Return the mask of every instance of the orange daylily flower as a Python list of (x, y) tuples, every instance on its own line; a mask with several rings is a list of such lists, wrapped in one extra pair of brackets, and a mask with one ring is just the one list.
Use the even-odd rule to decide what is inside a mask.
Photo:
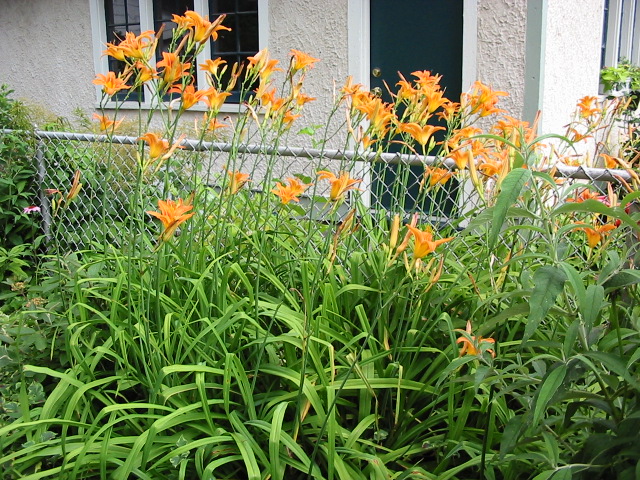
[(482, 130), (476, 127), (472, 126), (468, 126), (453, 131), (453, 133), (447, 141), (446, 144), (449, 149), (453, 150), (459, 147), (467, 145), (472, 142), (471, 138), (483, 132)]
[(415, 71), (411, 74), (417, 78), (416, 82), (422, 87), (429, 87), (433, 88), (438, 86), (442, 78), (442, 75), (432, 75), (430, 71), (425, 70), (421, 71)]
[(487, 348), (489, 344), (494, 345), (496, 341), (492, 338), (484, 338), (480, 336), (477, 337), (472, 335), (472, 326), (470, 321), (467, 321), (466, 328), (465, 330), (460, 329), (456, 329), (453, 331), (463, 332), (464, 335), (457, 339), (456, 342), (462, 344), (459, 355), (461, 356), (465, 355), (479, 355), (485, 351), (490, 353), (493, 358), (495, 358), (495, 352), (493, 348)]
[(299, 202), (299, 197), (311, 184), (304, 184), (296, 178), (291, 177), (286, 179), (289, 185), (286, 186), (279, 182), (277, 182), (275, 188), (270, 191), (280, 198), (282, 204), (287, 204), (291, 201)]
[(353, 96), (361, 92), (363, 87), (362, 84), (353, 84), (353, 78), (350, 74), (347, 78), (344, 85), (341, 90), (345, 97)]
[(463, 93), (461, 96), (461, 104), (463, 108), (468, 107), (469, 109), (469, 114), (478, 113), (480, 117), (484, 117), (493, 114), (502, 112), (503, 110), (495, 107), (499, 100), (498, 96), (507, 96), (509, 93), (502, 91), (495, 91), (490, 87), (478, 81), (477, 81), (472, 85), (470, 93)]
[(274, 71), (281, 71), (283, 70), (275, 66), (280, 62), (270, 59), (269, 50), (265, 48), (253, 56), (246, 58), (249, 62), (249, 72), (255, 75), (256, 73), (260, 78), (262, 84), (266, 84), (268, 80)]
[(230, 31), (232, 29), (221, 25), (222, 21), (225, 19), (226, 15), (220, 15), (215, 21), (210, 22), (207, 16), (203, 17), (195, 11), (187, 10), (183, 16), (173, 15), (172, 21), (175, 22), (180, 30), (190, 30), (190, 36), (191, 40), (197, 43), (203, 44), (211, 37), (215, 42), (218, 37), (218, 31), (223, 30)]
[(443, 105), (450, 101), (444, 96), (444, 92), (438, 88), (431, 88), (429, 89), (423, 88), (420, 92), (424, 97), (425, 106), (426, 112), (430, 115)]
[(401, 80), (395, 84), (400, 87), (396, 95), (398, 99), (403, 100), (410, 100), (414, 98), (418, 95), (418, 90), (408, 81), (400, 74)]
[(128, 57), (133, 60), (139, 60), (148, 62), (153, 55), (157, 42), (152, 40), (156, 32), (149, 30), (136, 36), (134, 32), (125, 32), (125, 38), (117, 45), (110, 43), (106, 43), (107, 48), (102, 54), (108, 55), (120, 61), (126, 61)]
[(194, 85), (190, 84), (183, 87), (182, 85), (177, 85), (169, 89), (168, 93), (181, 93), (181, 110), (187, 110), (199, 102), (206, 102), (208, 91), (204, 90), (196, 91)]
[(424, 179), (429, 178), (429, 185), (432, 187), (438, 184), (442, 184), (443, 185), (453, 176), (453, 172), (447, 169), (443, 168), (434, 168), (427, 166), (424, 172)]
[(162, 52), (163, 60), (159, 61), (156, 66), (159, 68), (164, 67), (162, 74), (163, 81), (170, 86), (183, 77), (183, 75), (187, 75), (191, 66), (191, 63), (182, 63), (177, 55), (171, 52)]
[(326, 171), (318, 171), (318, 178), (328, 180), (331, 184), (330, 199), (335, 202), (343, 199), (347, 191), (352, 190), (361, 190), (354, 186), (363, 181), (361, 179), (354, 179), (350, 177), (348, 172), (340, 172), (340, 176), (336, 177), (332, 172)]
[(460, 108), (460, 103), (448, 101), (441, 105), (442, 111), (437, 114), (437, 116), (444, 120), (448, 122), (452, 120), (453, 118), (458, 112)]
[(125, 119), (121, 119), (117, 121), (112, 120), (106, 115), (100, 115), (94, 112), (93, 117), (99, 121), (100, 129), (102, 131), (111, 131), (111, 132), (115, 131), (118, 127), (123, 121)]
[(118, 45), (111, 43), (106, 43), (107, 49), (102, 52), (104, 56), (105, 55), (110, 56), (114, 58), (119, 61), (126, 62), (125, 50)]
[(565, 201), (572, 202), (581, 203), (587, 200), (592, 199), (600, 201), (604, 198), (599, 192), (590, 190), (591, 189), (585, 188), (578, 193), (577, 191), (575, 198), (569, 198)]
[(462, 149), (458, 149), (453, 151), (448, 154), (447, 158), (453, 160), (459, 170), (465, 169), (469, 163), (469, 161), (473, 161), (473, 151), (468, 149), (464, 150)]
[(513, 142), (518, 147), (533, 140), (535, 133), (529, 125), (529, 122), (519, 120), (509, 116), (504, 116), (495, 123), (493, 127), (493, 133)]
[(604, 161), (605, 167), (605, 168), (612, 169), (620, 168), (621, 162), (621, 160), (616, 157), (604, 153), (600, 153), (600, 157), (602, 157)]
[(477, 169), (481, 172), (488, 177), (498, 174), (502, 172), (504, 168), (504, 164), (502, 160), (503, 159), (487, 158), (484, 161), (478, 164)]
[(125, 55), (133, 59), (140, 60), (148, 62), (153, 55), (155, 48), (156, 42), (152, 41), (152, 39), (155, 34), (152, 30), (148, 30), (137, 36), (132, 32), (127, 32), (125, 35), (125, 40), (118, 45), (125, 50)]
[(384, 102), (379, 97), (372, 97), (365, 92), (360, 92), (363, 94), (352, 97), (352, 103), (355, 108), (364, 114), (369, 121), (371, 131), (382, 137), (387, 131), (391, 122), (395, 117), (393, 110), (393, 106)]
[(180, 199), (176, 202), (169, 199), (165, 201), (158, 199), (158, 208), (161, 212), (152, 211), (145, 212), (157, 218), (162, 222), (164, 229), (160, 236), (161, 241), (167, 241), (172, 237), (179, 225), (180, 225), (195, 214), (195, 212), (190, 213), (186, 213), (194, 207), (192, 205), (184, 203), (182, 199)]
[(357, 140), (363, 147), (366, 151), (367, 150), (377, 142), (378, 140), (374, 138), (364, 135), (359, 139)]
[(294, 114), (292, 110), (287, 110), (289, 111), (286, 111), (282, 121), (284, 126), (289, 129), (293, 123), (297, 118), (301, 117), (301, 114)]
[(186, 137), (183, 135), (170, 147), (168, 140), (162, 138), (157, 134), (149, 132), (139, 138), (139, 140), (144, 140), (149, 147), (149, 157), (153, 160), (160, 158), (164, 160), (168, 159), (177, 148), (181, 148), (180, 143)]
[(213, 118), (207, 121), (207, 115), (205, 115), (205, 122), (207, 122), (207, 126), (206, 129), (210, 131), (214, 131), (218, 129), (224, 128), (228, 128), (229, 126), (230, 125), (219, 122), (216, 118)]
[(423, 231), (408, 223), (407, 227), (413, 236), (415, 242), (413, 255), (415, 259), (420, 259), (435, 251), (438, 246), (453, 239), (453, 237), (449, 237), (436, 240), (433, 240), (433, 235), (430, 229)]
[(119, 76), (116, 77), (115, 72), (109, 71), (106, 75), (102, 74), (97, 74), (95, 78), (92, 83), (103, 86), (103, 92), (109, 96), (112, 96), (118, 92), (122, 90), (131, 88), (126, 83), (129, 77), (122, 78)]
[(213, 75), (213, 76), (217, 76), (219, 67), (227, 63), (226, 61), (221, 58), (216, 58), (215, 60), (209, 59), (205, 60), (205, 62), (199, 65), (201, 70), (209, 73)]
[(581, 118), (586, 118), (590, 117), (595, 114), (601, 112), (601, 109), (598, 105), (598, 98), (594, 96), (585, 96), (579, 100), (577, 105), (579, 112)]
[(219, 111), (224, 103), (226, 98), (232, 94), (228, 92), (222, 92), (218, 91), (215, 87), (211, 87), (203, 91), (204, 93), (203, 100), (209, 109), (215, 111)]
[(145, 83), (151, 79), (156, 78), (157, 72), (153, 69), (146, 65), (141, 61), (137, 61), (134, 66), (137, 70), (137, 74), (136, 81), (140, 83)]
[(304, 69), (313, 67), (314, 63), (318, 62), (320, 60), (313, 57), (301, 51), (295, 49), (291, 49), (290, 53), (291, 57), (291, 68), (292, 74)]
[(311, 102), (316, 100), (316, 97), (312, 97), (303, 93), (299, 93), (295, 98), (296, 100), (296, 104), (301, 107), (307, 103)]
[(265, 91), (259, 96), (261, 105), (263, 107), (266, 109), (265, 116), (268, 117), (271, 112), (278, 112), (283, 106), (285, 102), (285, 99), (276, 96), (276, 90), (274, 86), (269, 92)]
[[(604, 224), (602, 225), (594, 226), (590, 225), (583, 227), (575, 227), (579, 230), (585, 232), (587, 239), (588, 244), (591, 249), (595, 248), (611, 231), (617, 228), (614, 224)], [(582, 224), (584, 222), (576, 222)]]
[(399, 126), (399, 130), (403, 132), (409, 133), (418, 143), (424, 147), (428, 142), (435, 132), (441, 130), (445, 130), (445, 128), (440, 126), (427, 125), (421, 126), (416, 123), (400, 123)]
[(230, 182), (227, 186), (227, 192), (232, 195), (236, 194), (246, 183), (250, 181), (249, 178), (249, 174), (242, 173), (238, 171), (226, 171), (230, 178)]

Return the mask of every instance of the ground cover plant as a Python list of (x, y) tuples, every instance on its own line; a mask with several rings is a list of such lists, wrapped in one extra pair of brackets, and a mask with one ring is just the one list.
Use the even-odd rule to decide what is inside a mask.
[[(156, 100), (154, 113), (141, 112), (134, 172), (123, 221), (126, 240), (116, 246), (98, 231), (90, 249), (69, 252), (64, 212), (81, 210), (87, 200), (106, 231), (113, 227), (111, 210), (96, 200), (109, 192), (86, 187), (85, 179), (112, 172), (111, 156), (93, 166), (89, 160), (48, 189), (52, 215), (51, 253), (43, 262), (36, 292), (45, 299), (2, 319), (3, 346), (0, 457), (4, 478), (278, 479), (287, 478), (350, 479), (525, 479), (636, 478), (640, 470), (638, 439), (640, 408), (637, 242), (637, 175), (629, 167), (611, 183), (570, 182), (556, 176), (557, 168), (584, 161), (576, 144), (608, 135), (618, 104), (585, 97), (565, 133), (539, 137), (534, 126), (501, 115), (498, 92), (478, 82), (456, 102), (445, 98), (437, 75), (420, 71), (394, 85), (391, 105), (347, 79), (316, 145), (323, 150), (335, 127), (355, 154), (335, 161), (323, 156), (303, 172), (296, 172), (273, 149), (292, 137), (305, 104), (314, 99), (304, 91), (304, 79), (318, 60), (294, 49), (282, 72), (266, 50), (249, 58), (245, 69), (214, 60), (199, 66), (208, 72), (209, 85), (193, 85), (195, 55), (211, 37), (224, 34), (223, 16), (211, 23), (191, 11), (179, 16), (170, 49), (152, 69), (157, 37), (152, 31), (128, 36), (105, 52), (124, 63), (120, 74), (97, 75), (105, 107), (97, 119), (106, 137), (114, 138), (121, 111), (106, 108), (108, 100), (142, 89)], [(390, 206), (373, 210), (366, 201), (368, 172), (391, 143), (421, 162), (427, 154), (435, 157), (412, 186), (410, 166), (401, 161), (395, 168), (395, 181), (378, 183)], [(193, 150), (184, 149), (179, 118), (198, 102), (207, 106)], [(232, 90), (238, 90), (246, 108), (232, 120), (220, 120), (220, 108)], [(231, 146), (222, 165), (204, 143), (225, 129)], [(455, 196), (453, 216), (445, 219), (436, 200), (444, 193)], [(624, 161), (610, 153), (597, 159), (624, 168)], [(189, 189), (175, 183), (176, 171), (190, 176)], [(489, 130), (478, 127), (480, 119), (494, 119)], [(249, 154), (241, 147), (249, 141), (259, 147)], [(410, 189), (419, 195), (406, 205)]]

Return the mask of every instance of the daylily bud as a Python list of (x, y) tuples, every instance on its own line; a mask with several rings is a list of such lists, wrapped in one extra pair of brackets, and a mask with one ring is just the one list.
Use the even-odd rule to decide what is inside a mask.
[(390, 231), (390, 235), (389, 246), (392, 251), (397, 244), (399, 230), (400, 222), (400, 218), (399, 214), (395, 214), (393, 219)]

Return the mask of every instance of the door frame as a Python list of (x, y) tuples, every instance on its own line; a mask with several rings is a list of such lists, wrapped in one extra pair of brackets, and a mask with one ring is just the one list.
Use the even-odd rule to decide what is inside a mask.
[[(348, 74), (352, 76), (355, 83), (361, 83), (365, 88), (370, 88), (370, 0), (348, 0)], [(477, 6), (478, 0), (463, 0), (463, 36), (462, 91), (467, 91), (476, 79), (477, 39)]]

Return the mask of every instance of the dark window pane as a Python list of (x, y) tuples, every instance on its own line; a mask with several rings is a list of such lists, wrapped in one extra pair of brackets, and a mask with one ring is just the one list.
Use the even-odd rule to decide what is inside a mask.
[(238, 34), (240, 42), (239, 49), (240, 51), (249, 52), (252, 54), (258, 51), (259, 47), (258, 26), (258, 19), (256, 14), (243, 14), (238, 16)]
[(210, 12), (223, 13), (234, 13), (236, 10), (236, 0), (212, 0), (210, 3)]
[(257, 12), (258, 10), (258, 0), (238, 0), (238, 12)]
[[(217, 41), (213, 42), (213, 48), (215, 52), (220, 52), (229, 53), (238, 51), (237, 42), (237, 38), (239, 31), (236, 21), (236, 15), (231, 14), (227, 16), (223, 22), (224, 25), (232, 29), (231, 31), (224, 30), (219, 32), (219, 35)], [(215, 17), (217, 17), (217, 13)]]
[[(105, 10), (106, 35), (107, 34), (106, 42), (117, 44), (125, 37), (126, 32), (132, 32), (138, 35), (141, 33), (140, 23), (139, 0), (105, 0), (104, 4)], [(143, 99), (143, 93), (141, 89), (133, 92), (125, 91), (118, 92), (114, 98), (121, 100), (126, 97), (129, 100), (135, 101)], [(126, 64), (109, 56), (108, 59), (108, 69), (117, 75), (125, 70)], [(130, 85), (134, 79), (130, 79)]]
[(140, 23), (139, 8), (139, 4), (138, 0), (107, 0), (105, 3), (105, 10), (107, 21), (116, 24)]
[(131, 31), (139, 35), (140, 31), (140, 23), (139, 4), (138, 0), (105, 0), (105, 14), (107, 37), (107, 42), (113, 42), (124, 37), (124, 32)]
[[(228, 14), (223, 24), (233, 30), (231, 32), (221, 31), (217, 41), (210, 44), (213, 59), (219, 56), (228, 62), (228, 70), (222, 84), (226, 85), (232, 65), (236, 63), (245, 64), (247, 56), (254, 55), (259, 49), (258, 16), (258, 0), (209, 0), (209, 6), (210, 18), (214, 19), (221, 14)], [(239, 102), (241, 85), (237, 85), (228, 102)]]

